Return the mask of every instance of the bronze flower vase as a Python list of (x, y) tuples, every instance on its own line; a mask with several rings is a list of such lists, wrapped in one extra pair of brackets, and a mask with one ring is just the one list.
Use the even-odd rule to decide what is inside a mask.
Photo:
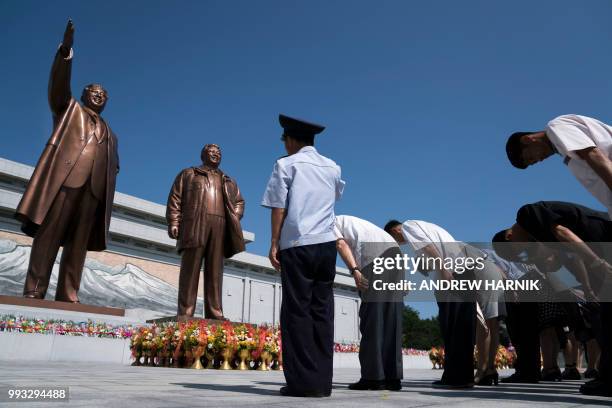
[(280, 352), (276, 353), (274, 353), (274, 364), (272, 368), (274, 370), (278, 370), (283, 371), (282, 358), (282, 353)]
[(231, 370), (232, 368), (229, 361), (233, 354), (230, 348), (226, 347), (225, 347), (221, 350), (220, 354), (223, 360), (219, 369), (224, 370)]
[(204, 355), (206, 348), (206, 346), (202, 345), (198, 345), (200, 346), (196, 347), (193, 353), (193, 358), (194, 356), (195, 361), (191, 367), (192, 369), (196, 369), (200, 370), (204, 368), (200, 360), (203, 355)]
[(245, 348), (240, 348), (237, 354), (239, 361), (238, 370), (248, 370), (249, 368), (248, 363), (247, 365), (246, 361), (249, 356), (249, 350)]
[(158, 363), (157, 363), (159, 367), (165, 367), (166, 365), (166, 354), (163, 352), (159, 353), (158, 354)]
[(157, 351), (154, 349), (150, 351), (149, 366), (152, 367), (156, 367), (157, 365), (156, 363)]
[(141, 363), (142, 352), (139, 350), (138, 352), (137, 350), (134, 356), (135, 360), (131, 365), (134, 366), (139, 366), (143, 365)]
[(192, 366), (193, 362), (193, 352), (191, 348), (185, 350), (185, 363), (183, 367), (185, 368), (189, 368)]
[(205, 356), (207, 360), (206, 369), (213, 369), (214, 367), (214, 358), (215, 354), (213, 350), (207, 348), (205, 352)]
[[(179, 368), (181, 367), (180, 363), (183, 355), (183, 351), (182, 350), (178, 350), (180, 351), (173, 353), (172, 363), (172, 367), (175, 368)], [(176, 358), (174, 357), (176, 354)]]
[(267, 364), (270, 357), (270, 353), (267, 351), (262, 351), (261, 355), (260, 356), (260, 364), (258, 368), (256, 369), (259, 371), (269, 371), (270, 369)]

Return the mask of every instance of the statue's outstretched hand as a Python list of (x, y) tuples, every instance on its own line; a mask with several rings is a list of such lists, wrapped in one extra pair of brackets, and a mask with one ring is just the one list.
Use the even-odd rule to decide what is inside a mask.
[(71, 19), (68, 19), (68, 20), (64, 34), (62, 45), (65, 50), (65, 51), (69, 52), (73, 45), (74, 32), (75, 30), (74, 25)]

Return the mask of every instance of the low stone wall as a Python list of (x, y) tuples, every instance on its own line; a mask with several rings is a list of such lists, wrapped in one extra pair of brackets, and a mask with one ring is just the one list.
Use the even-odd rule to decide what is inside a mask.
[[(358, 353), (334, 353), (334, 368), (360, 368)], [(432, 365), (428, 356), (403, 355), (403, 369), (431, 369)]]
[(103, 363), (130, 364), (132, 360), (129, 347), (130, 339), (116, 339), (73, 336), (20, 333), (5, 333), (0, 333), (0, 360), (35, 361), (92, 362)]
[[(73, 336), (1, 332), (0, 337), (0, 360), (25, 361), (39, 361), (90, 362), (129, 365), (132, 361), (129, 345), (130, 340)], [(334, 353), (334, 368), (360, 368), (358, 353)], [(403, 355), (403, 369), (431, 369), (431, 364), (427, 356), (411, 356)]]

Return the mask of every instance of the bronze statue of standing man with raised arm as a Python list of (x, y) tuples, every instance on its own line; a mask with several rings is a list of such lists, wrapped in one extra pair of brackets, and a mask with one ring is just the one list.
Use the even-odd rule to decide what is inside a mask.
[(182, 256), (179, 280), (178, 308), (177, 313), (178, 319), (193, 317), (196, 304), (200, 270), (204, 259), (204, 316), (209, 319), (225, 320), (222, 305), (223, 259), (245, 250), (244, 240), (240, 220), (243, 216), (245, 204), (236, 182), (219, 169), (222, 155), (219, 146), (214, 144), (206, 144), (201, 152), (202, 166), (183, 169), (176, 178), (168, 197), (166, 218), (168, 223), (168, 233), (170, 237), (177, 240), (177, 247)]
[(24, 290), (24, 298), (45, 298), (58, 248), (63, 245), (55, 300), (79, 303), (78, 292), (87, 250), (100, 251), (106, 249), (116, 178), (119, 169), (117, 139), (108, 125), (100, 115), (104, 108), (108, 97), (106, 90), (97, 84), (87, 85), (83, 91), (80, 103), (72, 96), (70, 83), (73, 53), (74, 24), (69, 20), (66, 27), (62, 44), (57, 51), (51, 71), (48, 92), (50, 108), (53, 114), (53, 132), (38, 162), (15, 214), (21, 222), (23, 232), (34, 238)]

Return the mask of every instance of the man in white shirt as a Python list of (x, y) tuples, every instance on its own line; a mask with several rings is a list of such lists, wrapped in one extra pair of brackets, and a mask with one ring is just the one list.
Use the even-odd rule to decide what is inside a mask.
[[(455, 297), (451, 294), (437, 291), (436, 296), (439, 309), (438, 317), (444, 343), (445, 353), (444, 371), (441, 380), (433, 383), (433, 387), (454, 388), (472, 388), (474, 384), (474, 366), (473, 355), (475, 342), (476, 320), (476, 303), (472, 301), (466, 301), (460, 297)], [(461, 256), (464, 250), (465, 244), (458, 242), (444, 229), (434, 224), (423, 221), (409, 220), (403, 223), (396, 220), (391, 220), (385, 226), (384, 230), (392, 236), (399, 245), (408, 243), (417, 254), (424, 254), (427, 258), (440, 259), (455, 258)], [(457, 275), (453, 276), (453, 271), (442, 268), (435, 272), (434, 279), (444, 279), (449, 280), (461, 278)]]
[(375, 275), (373, 270), (375, 258), (394, 258), (402, 253), (393, 238), (381, 228), (365, 220), (351, 216), (341, 215), (336, 217), (337, 251), (353, 276), (362, 300), (359, 311), (361, 336), (359, 355), (361, 370), (361, 380), (348, 386), (351, 390), (385, 390), (400, 391), (403, 376), (402, 353), (402, 324), (403, 298), (402, 294), (381, 292), (376, 294), (371, 294), (372, 288), (368, 283), (374, 279), (396, 282), (403, 277), (403, 271), (391, 269)]
[(545, 130), (537, 132), (516, 132), (509, 137), (506, 146), (506, 151), (509, 159), (513, 166), (524, 169), (557, 153), (562, 156), (569, 169), (584, 187), (607, 208), (609, 215), (612, 215), (612, 127), (596, 119), (579, 115), (571, 114), (557, 117), (549, 122)]
[(277, 160), (263, 196), (262, 205), (272, 209), (271, 223), (272, 234), (269, 258), (274, 268), (281, 273), (283, 289), (281, 316), (284, 374), (288, 385), (280, 390), (282, 396), (326, 397), (331, 395), (333, 367), (334, 304), (333, 289), (337, 251), (334, 229), (335, 216), (334, 211), (335, 202), (341, 197), (345, 183), (341, 179), (341, 169), (335, 162), (319, 154), (313, 145), (315, 135), (323, 131), (325, 127), (279, 114), (279, 121), (284, 130), (282, 137), (288, 156)]

